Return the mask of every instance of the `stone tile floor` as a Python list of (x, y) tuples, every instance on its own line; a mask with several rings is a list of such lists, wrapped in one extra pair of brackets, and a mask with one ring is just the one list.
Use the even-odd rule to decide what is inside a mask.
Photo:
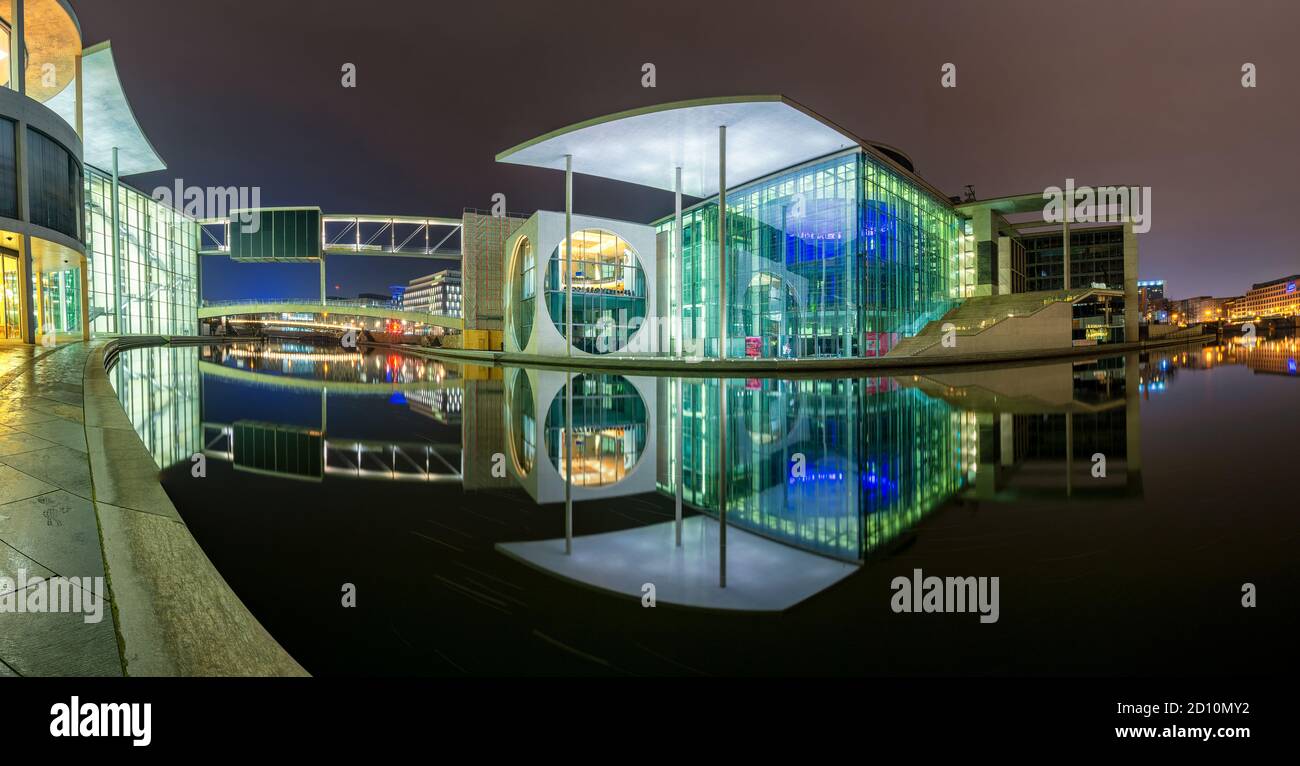
[[(84, 344), (76, 343), (53, 348), (0, 344), (0, 575), (18, 581), (20, 568), (30, 577), (104, 577), (104, 565), (93, 499), (82, 408), (84, 367), (89, 350)], [(0, 677), (15, 675), (122, 675), (122, 667), (111, 613), (106, 603), (100, 623), (85, 623), (82, 614), (17, 613), (0, 611)], [(0, 593), (0, 605), (8, 598), (16, 603), (16, 593)]]

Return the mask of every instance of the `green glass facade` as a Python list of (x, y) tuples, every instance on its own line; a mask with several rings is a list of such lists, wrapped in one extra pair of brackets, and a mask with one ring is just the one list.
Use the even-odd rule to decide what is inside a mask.
[(237, 261), (264, 262), (299, 262), (318, 259), (322, 256), (322, 214), (319, 208), (256, 210), (251, 221), (245, 224), (239, 214), (232, 211), (228, 239), (230, 258)]
[[(683, 503), (717, 515), (721, 472), (727, 472), (727, 523), (818, 553), (846, 560), (863, 560), (923, 518), (973, 481), (978, 434), (977, 417), (913, 389), (899, 388), (891, 378), (817, 380), (682, 380), (680, 403), (676, 400), (675, 380), (663, 379), (659, 382), (660, 428), (658, 489), (674, 495), (677, 461), (681, 461)], [(726, 384), (726, 419), (721, 418), (720, 386)], [(727, 452), (724, 457), (719, 432), (725, 428)], [(678, 427), (683, 428), (681, 446), (674, 442)]]
[[(854, 150), (808, 163), (727, 191), (727, 285), (719, 285), (717, 198), (683, 211), (681, 294), (674, 294), (669, 310), (682, 316), (688, 352), (694, 337), (702, 339), (702, 355), (717, 357), (721, 305), (727, 304), (727, 356), (733, 358), (843, 358), (883, 356), (896, 343), (941, 316), (962, 297), (961, 242), (964, 221), (949, 204), (869, 152)], [(672, 216), (655, 223), (661, 248), (671, 243)], [(661, 289), (668, 289), (667, 274), (659, 275)]]
[[(121, 250), (115, 261), (112, 244), (112, 177), (87, 165), (86, 184), (86, 239), (89, 270), (91, 330), (95, 333), (120, 334), (173, 334), (192, 335), (197, 332), (199, 227), (197, 221), (128, 186), (120, 184), (118, 199)], [(120, 285), (113, 284), (120, 276)]]
[(191, 457), (204, 449), (200, 404), (202, 393), (199, 368), (199, 347), (165, 347), (133, 348), (119, 354), (116, 364), (109, 372), (109, 379), (136, 432), (160, 468), (165, 469), (179, 463), (190, 463)]

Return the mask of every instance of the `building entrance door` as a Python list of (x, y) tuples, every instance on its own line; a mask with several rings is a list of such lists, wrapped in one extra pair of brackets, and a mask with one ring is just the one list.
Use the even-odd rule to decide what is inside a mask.
[(0, 248), (0, 339), (23, 339), (22, 328), (21, 284), (18, 253)]

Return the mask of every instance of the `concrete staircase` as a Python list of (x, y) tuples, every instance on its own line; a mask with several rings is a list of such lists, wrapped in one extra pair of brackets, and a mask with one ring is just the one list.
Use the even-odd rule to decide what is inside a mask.
[(948, 312), (940, 319), (929, 323), (916, 335), (906, 338), (899, 343), (888, 353), (887, 357), (908, 357), (921, 355), (941, 342), (943, 324), (952, 323), (958, 336), (970, 336), (979, 334), (1007, 318), (1030, 316), (1055, 303), (1072, 300), (1087, 291), (1047, 291), (1020, 293), (1007, 295), (971, 297)]

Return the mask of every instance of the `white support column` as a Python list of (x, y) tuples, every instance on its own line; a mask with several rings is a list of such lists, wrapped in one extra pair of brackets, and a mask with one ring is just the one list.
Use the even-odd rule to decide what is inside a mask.
[[(672, 256), (670, 262), (672, 271), (669, 279), (670, 292), (668, 307), (670, 314), (670, 331), (675, 329), (676, 354), (679, 358), (684, 356), (684, 264), (682, 214), (682, 168), (678, 166), (675, 172), (675, 211), (673, 235)], [(677, 311), (672, 310), (674, 298), (677, 302)], [(680, 543), (680, 523), (679, 525), (679, 545)]]
[(115, 146), (112, 151), (112, 180), (111, 199), (112, 213), (111, 217), (112, 233), (113, 282), (115, 313), (115, 321), (114, 332), (119, 335), (126, 334), (123, 325), (125, 317), (122, 302), (123, 261), (120, 244), (121, 240), (119, 198), (120, 181), (119, 164), (119, 149)]
[(572, 283), (573, 279), (572, 254), (572, 155), (566, 155), (565, 162), (565, 280), (566, 298), (565, 321), (566, 355), (571, 356), (574, 343), (572, 320)]
[(13, 0), (13, 23), (11, 28), (9, 41), (10, 81), (11, 88), (21, 94), (26, 94), (25, 75), (26, 66), (25, 25), (25, 13), (24, 0)]
[(718, 204), (719, 208), (718, 221), (719, 297), (719, 350), (718, 359), (726, 359), (728, 301), (726, 260), (726, 126), (719, 126), (719, 181)]

